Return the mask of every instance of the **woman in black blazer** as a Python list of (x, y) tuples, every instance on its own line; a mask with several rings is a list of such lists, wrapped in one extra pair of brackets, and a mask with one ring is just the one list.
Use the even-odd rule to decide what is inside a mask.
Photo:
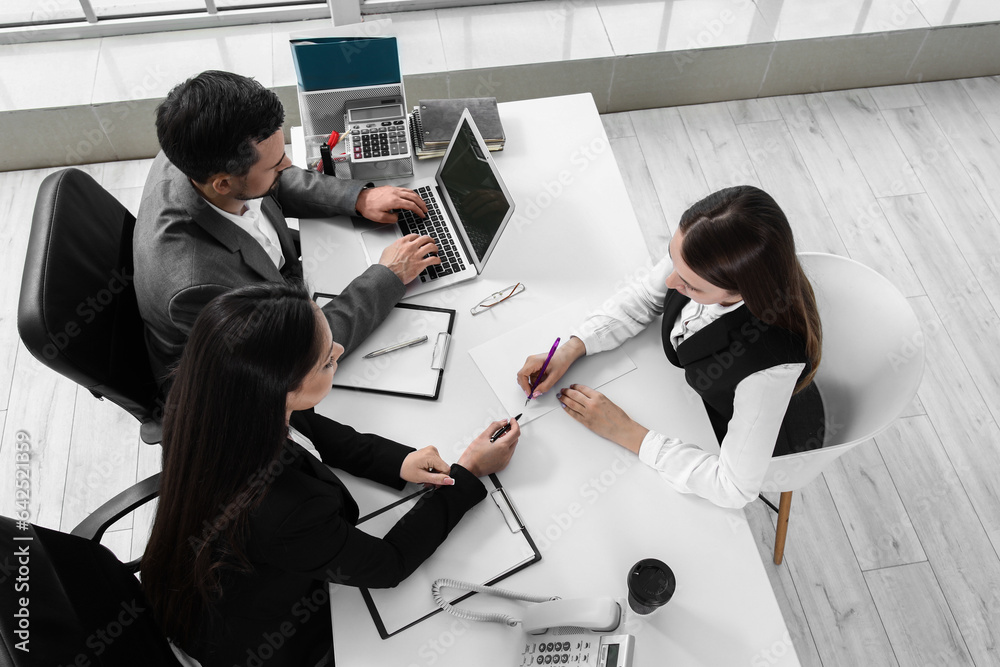
[[(315, 414), (312, 409), (328, 392), (342, 347), (334, 341), (326, 319), (301, 286), (262, 284), (240, 288), (214, 299), (199, 315), (178, 367), (165, 410), (163, 474), (158, 509), (141, 568), (144, 590), (168, 638), (205, 667), (220, 665), (314, 666), (330, 663), (332, 645), (329, 582), (374, 588), (395, 586), (431, 555), (465, 513), (486, 496), (479, 477), (505, 468), (520, 435), (518, 424), (493, 444), (488, 437), (505, 423), (496, 421), (469, 445), (456, 464), (444, 463), (434, 446), (416, 450), (372, 434), (364, 434)], [(373, 538), (355, 528), (359, 509), (347, 490), (327, 465), (400, 489), (407, 481), (436, 486), (383, 539)]]

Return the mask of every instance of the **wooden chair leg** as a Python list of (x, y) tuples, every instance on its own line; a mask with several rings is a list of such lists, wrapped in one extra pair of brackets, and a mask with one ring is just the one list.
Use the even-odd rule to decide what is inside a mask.
[(792, 495), (792, 491), (784, 491), (780, 493), (779, 507), (774, 552), (774, 563), (779, 566), (782, 562), (789, 518)]

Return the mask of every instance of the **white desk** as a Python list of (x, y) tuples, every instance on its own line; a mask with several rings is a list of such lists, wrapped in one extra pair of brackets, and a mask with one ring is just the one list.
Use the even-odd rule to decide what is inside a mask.
[[(743, 513), (718, 508), (703, 500), (676, 493), (632, 454), (596, 436), (557, 410), (525, 426), (513, 461), (501, 475), (541, 551), (543, 560), (502, 581), (501, 587), (570, 598), (598, 595), (625, 596), (625, 572), (639, 559), (655, 556), (670, 565), (677, 577), (674, 599), (656, 613), (630, 621), (626, 630), (636, 635), (635, 667), (670, 666), (799, 665)], [(508, 139), (504, 152), (493, 154), (518, 206), (481, 278), (416, 298), (415, 302), (457, 309), (454, 338), (440, 400), (433, 402), (334, 390), (318, 409), (363, 431), (376, 432), (417, 447), (435, 444), (446, 460), (455, 461), (465, 445), (493, 419), (507, 417), (467, 350), (565, 303), (584, 297), (596, 308), (626, 280), (648, 265), (646, 249), (593, 101), (588, 94), (501, 104), (501, 113)], [(358, 590), (335, 586), (332, 599), (337, 666), (420, 666), (507, 667), (520, 663), (521, 630), (463, 621), (442, 613), (388, 640), (380, 640)], [(605, 386), (602, 390), (645, 426), (703, 442), (715, 441), (699, 399), (686, 386), (682, 373), (665, 361), (656, 325), (624, 347), (639, 368)], [(365, 268), (364, 255), (348, 220), (302, 220), (301, 229), (306, 273), (313, 289), (336, 293)], [(523, 280), (528, 290), (491, 311), (473, 318), (468, 309), (491, 291)], [(499, 601), (476, 596), (468, 601), (471, 608), (504, 607)], [(437, 160), (416, 162), (417, 177), (433, 174)]]

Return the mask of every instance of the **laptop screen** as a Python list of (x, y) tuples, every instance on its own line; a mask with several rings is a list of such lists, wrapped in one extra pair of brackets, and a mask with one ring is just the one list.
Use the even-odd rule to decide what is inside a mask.
[(512, 203), (503, 185), (500, 181), (488, 152), (479, 141), (470, 124), (467, 112), (460, 122), (447, 155), (440, 169), (438, 179), (459, 218), (456, 222), (463, 228), (476, 262), (481, 265), (487, 256), (512, 207)]

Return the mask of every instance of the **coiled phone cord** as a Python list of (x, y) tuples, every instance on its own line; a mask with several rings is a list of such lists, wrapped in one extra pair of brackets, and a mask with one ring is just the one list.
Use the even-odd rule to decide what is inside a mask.
[(505, 614), (499, 613), (481, 612), (456, 608), (444, 599), (440, 590), (445, 587), (471, 591), (505, 598), (537, 603), (561, 599), (557, 596), (541, 596), (529, 595), (495, 587), (480, 585), (448, 579), (438, 579), (432, 583), (432, 595), (435, 602), (440, 608), (460, 618), (476, 621), (502, 623), (511, 627), (518, 625), (521, 621)]

